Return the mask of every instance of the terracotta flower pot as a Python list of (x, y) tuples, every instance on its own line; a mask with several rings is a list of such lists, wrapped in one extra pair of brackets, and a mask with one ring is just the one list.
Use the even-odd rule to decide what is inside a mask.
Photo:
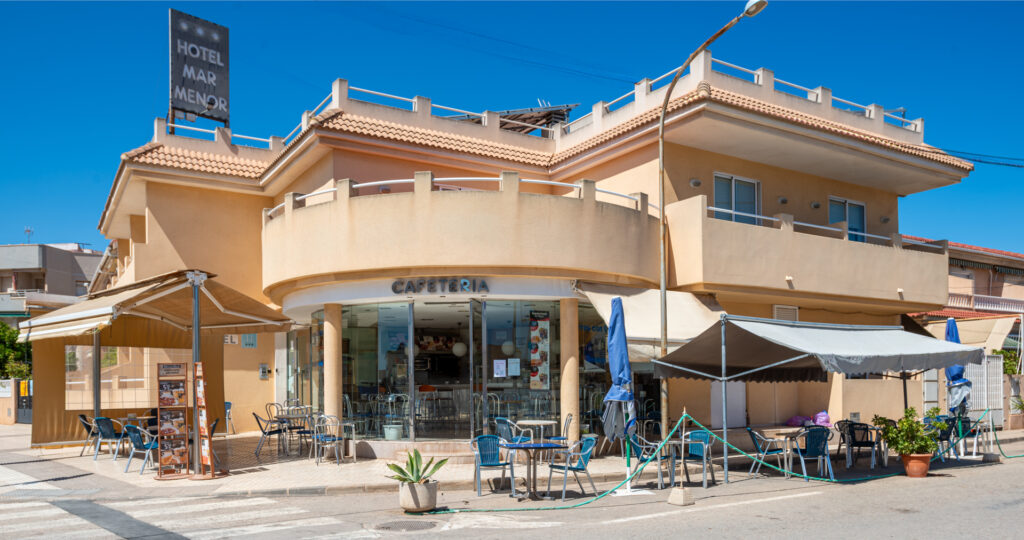
[(399, 490), (399, 500), (401, 508), (407, 512), (424, 512), (432, 510), (436, 507), (438, 483), (435, 479), (424, 484), (416, 483), (401, 483)]
[(932, 454), (913, 454), (909, 455), (900, 455), (903, 462), (907, 476), (911, 478), (923, 478), (927, 476), (930, 465)]

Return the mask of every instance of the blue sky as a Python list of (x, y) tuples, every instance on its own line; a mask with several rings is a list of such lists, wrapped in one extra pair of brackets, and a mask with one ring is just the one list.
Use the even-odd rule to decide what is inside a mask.
[[(4, 72), (0, 101), (6, 105), (0, 136), (0, 180), (5, 196), (0, 218), (0, 243), (25, 242), (24, 226), (34, 228), (33, 242), (87, 241), (100, 250), (107, 244), (95, 228), (122, 153), (149, 141), (154, 117), (166, 114), (168, 96), (167, 7), (172, 7), (230, 27), (232, 131), (254, 136), (284, 135), (298, 122), (301, 111), (313, 107), (329, 93), (331, 80), (342, 76), (355, 85), (405, 96), (426, 95), (436, 103), (475, 111), (535, 106), (539, 97), (553, 103), (580, 103), (583, 115), (593, 102), (620, 97), (641, 77), (655, 77), (679, 64), (699, 42), (742, 9), (743, 1), (695, 3), (203, 3), (0, 3), (0, 64)], [(925, 117), (925, 141), (942, 148), (1024, 158), (1018, 127), (1024, 124), (1019, 91), (1024, 80), (1019, 23), (1024, 17), (1024, 3), (818, 3), (773, 1), (758, 17), (742, 22), (712, 47), (716, 57), (750, 68), (768, 67), (780, 78), (808, 87), (825, 86), (846, 100), (908, 108), (908, 118)], [(1018, 205), (1024, 190), (1024, 169), (979, 165), (965, 183), (903, 198), (900, 205), (901, 232), (1024, 252), (1024, 228)]]

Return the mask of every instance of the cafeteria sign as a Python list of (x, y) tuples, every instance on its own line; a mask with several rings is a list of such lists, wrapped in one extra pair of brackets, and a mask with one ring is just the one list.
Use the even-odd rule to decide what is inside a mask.
[(391, 284), (391, 289), (394, 294), (431, 293), (490, 293), (489, 287), (485, 279), (479, 278), (460, 278), (430, 277), (432, 278), (397, 279)]
[(170, 51), (170, 107), (172, 111), (180, 111), (224, 122), (227, 127), (229, 118), (228, 28), (178, 11), (170, 9), (169, 23)]

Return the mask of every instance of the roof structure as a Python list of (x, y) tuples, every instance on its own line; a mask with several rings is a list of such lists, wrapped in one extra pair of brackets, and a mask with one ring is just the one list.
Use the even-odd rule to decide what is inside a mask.
[[(952, 249), (958, 249), (981, 252), (998, 256), (1019, 259), (1024, 263), (1024, 254), (1020, 253), (972, 245), (949, 241), (949, 247)], [(921, 237), (907, 235), (903, 235), (904, 238), (916, 241), (931, 242), (931, 240)]]
[[(289, 142), (289, 149), (311, 132), (318, 129), (355, 134), (482, 156), (531, 166), (550, 167), (657, 121), (660, 109), (656, 107), (570, 147), (553, 152), (544, 151), (436, 130), (429, 129), (352, 114), (340, 109), (330, 109), (317, 116), (304, 131)], [(669, 101), (669, 112), (702, 102), (715, 102), (746, 110), (798, 125), (836, 134), (966, 171), (974, 169), (971, 163), (929, 146), (905, 143), (829, 120), (714, 87), (704, 80), (695, 90)], [(266, 161), (239, 158), (234, 156), (176, 148), (157, 143), (150, 143), (121, 156), (126, 163), (139, 163), (258, 180), (276, 160)], [(571, 106), (565, 106), (505, 111), (505, 118), (528, 123), (543, 122)], [(515, 124), (504, 124), (501, 129), (515, 129)], [(532, 128), (520, 126), (528, 132)], [(287, 148), (277, 159), (287, 153)]]
[[(501, 111), (496, 111), (501, 120), (501, 129), (526, 134), (530, 133), (536, 130), (535, 126), (550, 127), (558, 123), (568, 122), (569, 113), (580, 105), (574, 104), (517, 109)], [(452, 120), (464, 121), (476, 124), (482, 124), (482, 116), (475, 115), (457, 115), (445, 117)], [(520, 124), (530, 124), (526, 126)]]

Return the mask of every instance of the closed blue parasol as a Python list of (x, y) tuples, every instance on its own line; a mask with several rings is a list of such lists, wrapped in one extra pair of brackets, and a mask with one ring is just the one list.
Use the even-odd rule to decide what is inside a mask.
[[(962, 408), (961, 413), (965, 411), (971, 388), (971, 382), (964, 377), (965, 373), (965, 367), (961, 365), (953, 365), (945, 369), (948, 392), (948, 404), (951, 412), (956, 414), (956, 409)], [(946, 320), (945, 340), (949, 342), (960, 343), (960, 339), (957, 325), (955, 319), (951, 317)]]
[(603, 419), (606, 437), (613, 441), (624, 436), (629, 420), (635, 420), (635, 407), (631, 384), (632, 378), (628, 352), (623, 310), (621, 298), (617, 297), (612, 299), (608, 331), (608, 364), (613, 384), (604, 398), (605, 408)]

